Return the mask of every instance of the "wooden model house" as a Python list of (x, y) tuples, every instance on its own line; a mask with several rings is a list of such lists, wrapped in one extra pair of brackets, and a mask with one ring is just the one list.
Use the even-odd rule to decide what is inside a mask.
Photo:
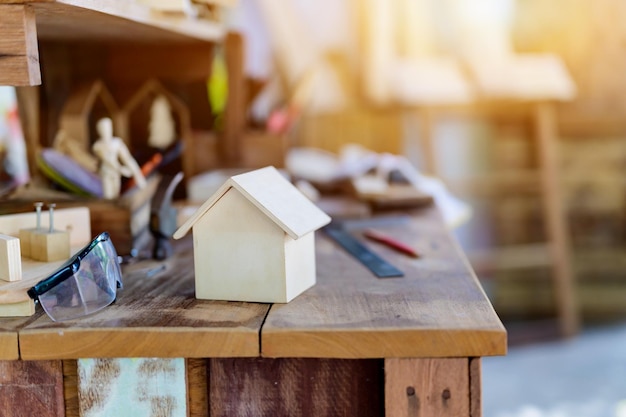
[[(118, 115), (120, 109), (112, 95), (104, 83), (100, 79), (89, 83), (79, 85), (71, 92), (63, 107), (59, 121), (59, 129), (61, 130), (79, 146), (86, 151), (91, 149), (92, 142), (96, 140), (97, 135), (95, 126), (98, 120), (104, 117), (108, 117), (115, 121)], [(117, 133), (119, 126), (115, 125), (113, 131)]]
[(273, 167), (267, 167), (231, 177), (173, 235), (178, 239), (182, 237), (193, 227), (193, 232), (196, 298), (204, 299), (261, 302), (287, 302), (315, 284), (316, 276), (314, 238), (314, 231), (330, 222), (330, 218), (301, 193)]
[[(141, 154), (146, 152), (149, 143), (150, 129), (150, 124), (155, 122), (152, 118), (151, 110), (156, 99), (162, 98), (167, 102), (169, 115), (160, 115), (164, 118), (170, 118), (174, 126), (174, 140), (181, 140), (186, 144), (182, 158), (182, 169), (186, 177), (191, 177), (194, 173), (193, 162), (195, 158), (194, 152), (190, 144), (191, 132), (191, 122), (189, 109), (183, 101), (156, 79), (149, 79), (125, 102), (120, 111), (117, 120), (119, 128), (118, 134), (130, 147), (134, 153)], [(176, 173), (181, 168), (179, 163), (172, 173)]]

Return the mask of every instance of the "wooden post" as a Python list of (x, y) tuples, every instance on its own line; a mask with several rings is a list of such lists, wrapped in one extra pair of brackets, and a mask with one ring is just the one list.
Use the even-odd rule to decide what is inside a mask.
[(385, 360), (385, 415), (391, 417), (446, 416), (470, 416), (470, 409), (469, 364), (467, 358), (439, 358), (435, 359), (425, 358), (392, 358)]
[(540, 102), (535, 105), (533, 112), (538, 148), (539, 165), (541, 174), (542, 199), (548, 239), (550, 243), (550, 248), (554, 261), (554, 290), (556, 299), (561, 333), (565, 336), (572, 336), (578, 332), (580, 324), (579, 314), (575, 298), (574, 279), (572, 271), (570, 255), (570, 246), (566, 224), (566, 214), (563, 208), (560, 190), (557, 147), (556, 120), (554, 112), (554, 107), (551, 103)]
[(435, 134), (433, 109), (422, 107), (417, 110), (419, 129), (419, 140), (421, 144), (421, 160), (422, 166), (420, 167), (422, 172), (428, 175), (439, 176), (439, 171), (435, 140)]
[(470, 417), (482, 417), (482, 397), (481, 358), (479, 357), (474, 357), (469, 360), (470, 407)]
[(39, 65), (35, 12), (30, 6), (21, 4), (1, 4), (0, 9), (0, 85), (9, 85), (20, 86), (41, 84), (41, 75)]
[(224, 116), (224, 132), (221, 144), (221, 152), (226, 161), (232, 163), (237, 161), (241, 156), (241, 143), (246, 121), (246, 89), (244, 67), (244, 41), (242, 35), (235, 33), (230, 33), (226, 36), (225, 45), (225, 57), (228, 70), (228, 98), (226, 110)]

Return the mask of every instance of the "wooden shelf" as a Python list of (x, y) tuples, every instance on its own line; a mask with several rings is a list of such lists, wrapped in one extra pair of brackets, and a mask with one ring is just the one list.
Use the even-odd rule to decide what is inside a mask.
[(128, 42), (153, 45), (206, 43), (221, 40), (225, 34), (225, 28), (220, 22), (177, 15), (165, 15), (154, 11), (137, 1), (116, 0), (89, 1), (85, 0), (32, 1), (0, 0), (0, 85), (37, 85), (41, 83), (41, 73), (39, 67), (38, 41), (55, 41), (89, 43)]
[(223, 26), (218, 22), (175, 15), (166, 15), (153, 11), (145, 5), (135, 0), (48, 0), (32, 1), (0, 0), (0, 5), (26, 5), (33, 8), (35, 12), (38, 38), (49, 40), (79, 41), (83, 42), (131, 40), (135, 42), (168, 42), (215, 41), (223, 38), (225, 31)]
[(167, 16), (151, 11), (149, 7), (136, 1), (122, 0), (93, 1), (85, 0), (58, 0), (54, 1), (26, 2), (35, 9), (38, 37), (49, 40), (94, 41), (106, 41), (131, 40), (135, 42), (168, 42), (213, 41), (221, 39), (225, 33), (223, 26), (219, 23), (203, 19), (196, 19), (183, 16)]

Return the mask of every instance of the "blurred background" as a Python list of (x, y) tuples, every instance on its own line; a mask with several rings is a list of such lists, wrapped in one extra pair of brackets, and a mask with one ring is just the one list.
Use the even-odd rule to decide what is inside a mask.
[[(219, 169), (273, 164), (282, 167), (294, 148), (316, 149), (340, 158), (347, 146), (357, 144), (370, 152), (405, 156), (420, 172), (440, 178), (450, 192), (471, 207), (471, 214), (452, 228), (509, 333), (509, 356), (483, 359), (484, 409), (485, 416), (626, 416), (626, 255), (626, 180), (626, 3), (619, 0), (315, 0), (240, 0), (229, 5), (218, 19), (231, 33), (211, 54), (210, 75), (198, 91), (164, 80), (164, 85), (196, 105), (190, 106), (192, 148), (198, 151), (184, 165), (193, 176)], [(58, 71), (43, 71), (44, 89), (37, 96), (49, 115), (36, 135), (20, 128), (16, 94), (13, 88), (0, 89), (0, 146), (5, 161), (1, 181), (7, 192), (38, 178), (33, 146), (51, 146), (59, 128), (63, 98), (72, 97), (72, 81), (100, 75), (120, 102), (129, 97), (128, 82), (97, 71), (95, 62), (63, 79)], [(60, 55), (67, 57), (82, 51), (89, 56), (99, 53), (82, 49), (60, 50), (53, 39), (40, 45), (42, 62), (50, 64)], [(62, 94), (51, 100), (51, 81)], [(25, 104), (32, 93), (17, 89)]]

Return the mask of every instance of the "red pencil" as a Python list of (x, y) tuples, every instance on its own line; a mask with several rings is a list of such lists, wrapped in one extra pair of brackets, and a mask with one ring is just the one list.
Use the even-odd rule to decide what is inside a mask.
[(393, 249), (397, 251), (405, 254), (415, 258), (419, 258), (420, 256), (413, 248), (404, 243), (397, 240), (396, 239), (381, 233), (370, 229), (366, 229), (363, 233), (365, 237), (377, 242), (384, 244)]

